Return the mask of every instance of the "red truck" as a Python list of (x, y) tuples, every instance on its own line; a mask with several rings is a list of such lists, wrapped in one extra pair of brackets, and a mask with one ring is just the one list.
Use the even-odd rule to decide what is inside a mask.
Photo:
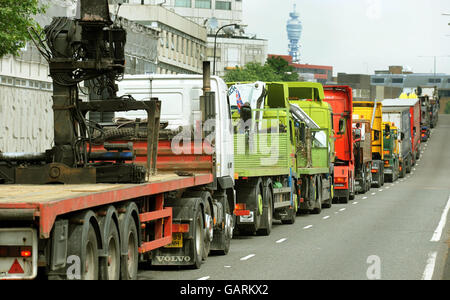
[(336, 155), (334, 169), (334, 198), (336, 202), (348, 203), (349, 199), (353, 200), (355, 196), (355, 167), (353, 147), (352, 118), (353, 104), (352, 88), (348, 86), (324, 86), (325, 96), (325, 101), (331, 105), (333, 112), (333, 120), (335, 133), (335, 149)]

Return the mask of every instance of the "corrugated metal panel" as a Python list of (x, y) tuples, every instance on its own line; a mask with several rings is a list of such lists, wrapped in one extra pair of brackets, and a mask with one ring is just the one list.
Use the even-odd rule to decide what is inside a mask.
[[(235, 172), (242, 176), (261, 176), (270, 175), (289, 174), (289, 145), (288, 138), (286, 133), (276, 134), (260, 134), (255, 135), (257, 148), (255, 149), (256, 153), (249, 153), (249, 149), (245, 147), (245, 138), (243, 134), (237, 134), (234, 136), (235, 162)], [(273, 152), (270, 151), (273, 143), (278, 143), (278, 145), (274, 145)], [(266, 153), (268, 149), (269, 153)]]
[(0, 85), (0, 152), (43, 152), (51, 148), (53, 143), (53, 117), (51, 92), (6, 86)]

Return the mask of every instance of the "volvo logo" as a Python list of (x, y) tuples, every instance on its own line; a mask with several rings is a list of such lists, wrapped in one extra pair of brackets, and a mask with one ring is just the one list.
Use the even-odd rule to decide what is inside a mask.
[(189, 256), (156, 256), (156, 258), (160, 263), (163, 262), (189, 262), (191, 261), (191, 257)]

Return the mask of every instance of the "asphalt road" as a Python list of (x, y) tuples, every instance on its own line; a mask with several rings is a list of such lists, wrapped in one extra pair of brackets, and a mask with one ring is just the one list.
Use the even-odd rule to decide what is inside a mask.
[(176, 280), (193, 280), (200, 279), (223, 280), (305, 280), (313, 279), (356, 280), (374, 279), (399, 280), (443, 279), (444, 273), (450, 274), (445, 268), (447, 254), (450, 244), (449, 222), (444, 213), (450, 204), (450, 115), (441, 115), (438, 126), (434, 129), (430, 141), (422, 146), (423, 154), (411, 174), (393, 184), (387, 183), (380, 189), (374, 189), (363, 195), (358, 195), (355, 200), (346, 205), (337, 203), (330, 209), (324, 209), (320, 215), (306, 215), (297, 217), (295, 225), (275, 224), (270, 237), (235, 237), (232, 242), (230, 253), (226, 256), (210, 256), (199, 270), (173, 269), (158, 269), (140, 270), (139, 279)]

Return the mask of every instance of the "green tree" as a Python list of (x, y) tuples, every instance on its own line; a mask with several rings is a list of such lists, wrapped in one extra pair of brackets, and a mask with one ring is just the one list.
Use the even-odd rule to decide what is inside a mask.
[(297, 81), (299, 80), (299, 76), (294, 67), (289, 65), (288, 61), (287, 61), (280, 57), (270, 57), (272, 58), (268, 58), (266, 64), (270, 66), (274, 70), (277, 75), (281, 76), (283, 82), (284, 81)]
[(253, 62), (247, 64), (242, 68), (237, 68), (233, 70), (228, 71), (225, 76), (224, 80), (227, 82), (236, 82), (255, 81), (259, 81), (272, 82), (281, 81), (281, 77), (277, 75), (273, 69), (267, 64), (263, 65)]
[(29, 39), (27, 28), (31, 27), (40, 28), (33, 17), (45, 11), (44, 7), (40, 5), (39, 0), (0, 0), (0, 58), (7, 54), (18, 55), (20, 49), (24, 47)]
[(243, 68), (237, 68), (233, 70), (228, 71), (223, 79), (227, 82), (234, 82), (257, 81), (271, 82), (290, 81), (298, 81), (299, 77), (294, 68), (285, 60), (279, 57), (275, 58), (269, 58), (264, 65), (259, 64), (254, 62), (246, 64)]

